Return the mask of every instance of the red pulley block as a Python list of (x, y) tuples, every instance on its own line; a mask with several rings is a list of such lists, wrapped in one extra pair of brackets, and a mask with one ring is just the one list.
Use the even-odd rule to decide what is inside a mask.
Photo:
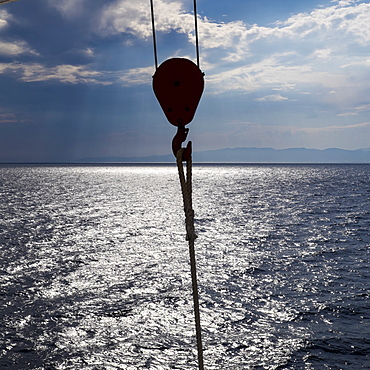
[(162, 63), (156, 71), (153, 77), (153, 90), (169, 122), (175, 126), (183, 127), (187, 124), (191, 122), (194, 116), (204, 88), (204, 79), (203, 74), (197, 66), (190, 60), (182, 58), (172, 58)]

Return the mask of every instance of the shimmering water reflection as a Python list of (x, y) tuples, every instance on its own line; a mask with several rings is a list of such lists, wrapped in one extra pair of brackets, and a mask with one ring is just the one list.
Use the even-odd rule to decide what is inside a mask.
[[(196, 369), (196, 353), (188, 256), (180, 191), (175, 166), (2, 166), (0, 170), (0, 244), (0, 308), (0, 367), (17, 369)], [(370, 166), (270, 166), (259, 166), (195, 166), (194, 171), (194, 205), (198, 238), (196, 242), (205, 364), (206, 369), (367, 369), (370, 352), (369, 304), (370, 188)]]

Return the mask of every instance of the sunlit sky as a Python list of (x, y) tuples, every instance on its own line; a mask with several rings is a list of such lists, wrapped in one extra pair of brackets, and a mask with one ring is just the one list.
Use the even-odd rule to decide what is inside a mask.
[[(193, 122), (188, 126), (195, 151), (239, 147), (271, 147), (277, 149), (299, 147), (322, 149), (334, 147), (345, 149), (370, 148), (370, 1), (354, 0), (281, 0), (198, 0), (200, 52), (200, 67), (205, 73), (205, 90)], [(0, 161), (76, 161), (86, 157), (159, 155), (171, 153), (171, 141), (177, 129), (168, 123), (153, 93), (151, 84), (154, 66), (149, 0), (20, 0), (0, 6)], [(159, 64), (170, 57), (186, 57), (195, 61), (193, 0), (154, 0), (156, 20)]]

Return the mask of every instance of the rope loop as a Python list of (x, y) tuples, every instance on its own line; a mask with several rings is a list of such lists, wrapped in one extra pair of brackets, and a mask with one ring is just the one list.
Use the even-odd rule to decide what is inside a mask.
[(186, 161), (187, 173), (185, 178), (183, 163), (183, 154), (186, 148), (182, 148), (178, 150), (178, 151), (176, 156), (180, 182), (183, 198), (185, 216), (186, 230), (187, 233), (186, 240), (195, 240), (197, 237), (194, 226), (194, 211), (192, 208), (192, 161), (191, 157)]

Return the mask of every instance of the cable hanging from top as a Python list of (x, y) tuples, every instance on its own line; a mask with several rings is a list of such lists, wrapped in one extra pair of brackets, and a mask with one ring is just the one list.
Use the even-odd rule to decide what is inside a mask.
[[(157, 43), (156, 39), (155, 20), (154, 9), (153, 0), (150, 0), (151, 14), (152, 31), (153, 43), (154, 51), (155, 67), (157, 71), (158, 66), (158, 62)], [(200, 60), (199, 43), (198, 28), (197, 9), (197, 5), (196, 0), (193, 1), (194, 12), (195, 35), (196, 53), (197, 65), (199, 69), (200, 67)]]

